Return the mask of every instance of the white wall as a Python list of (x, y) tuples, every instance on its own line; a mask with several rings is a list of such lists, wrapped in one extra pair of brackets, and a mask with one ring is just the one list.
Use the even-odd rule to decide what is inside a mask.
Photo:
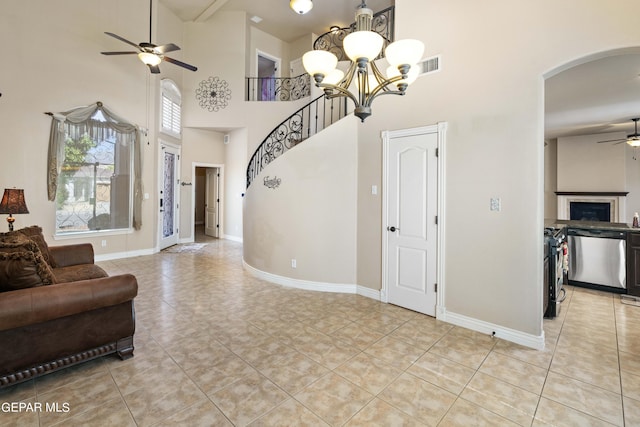
[[(245, 238), (244, 259), (247, 264), (261, 271), (285, 277), (324, 284), (352, 285), (356, 284), (356, 206), (357, 120), (352, 116), (333, 125), (277, 158), (253, 181), (247, 192), (244, 209), (244, 228)], [(277, 178), (282, 181), (277, 188), (269, 188), (263, 184), (266, 176), (272, 179)], [(296, 259), (297, 267), (292, 269), (291, 259)]]
[(243, 237), (243, 199), (246, 187), (246, 171), (248, 154), (247, 149), (247, 138), (248, 130), (243, 128), (229, 132), (229, 142), (226, 146), (225, 155), (224, 188), (224, 221), (223, 232), (225, 237), (233, 240), (242, 241)]

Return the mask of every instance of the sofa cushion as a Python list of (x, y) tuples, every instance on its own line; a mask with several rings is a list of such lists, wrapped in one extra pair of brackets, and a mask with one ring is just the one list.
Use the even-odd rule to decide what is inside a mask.
[(55, 279), (48, 265), (39, 252), (27, 251), (17, 251), (15, 252), (0, 252), (0, 292), (10, 291), (55, 283)]
[(19, 235), (25, 236), (35, 243), (38, 247), (42, 255), (45, 260), (51, 267), (55, 267), (55, 260), (51, 257), (48, 245), (45, 241), (41, 226), (33, 225), (22, 229), (5, 233), (0, 233), (0, 240), (14, 236)]
[(36, 243), (21, 233), (7, 234), (0, 236), (0, 275), (0, 291), (6, 291), (50, 284), (55, 283), (55, 278), (50, 267), (44, 259)]
[(76, 281), (108, 277), (108, 274), (100, 267), (94, 264), (83, 264), (79, 265), (75, 265), (66, 267), (53, 268), (53, 273), (56, 283), (74, 282)]

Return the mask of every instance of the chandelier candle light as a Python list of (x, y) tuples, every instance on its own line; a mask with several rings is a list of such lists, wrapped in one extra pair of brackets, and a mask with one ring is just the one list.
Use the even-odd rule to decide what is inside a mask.
[[(346, 74), (337, 68), (338, 59), (333, 53), (322, 50), (313, 50), (303, 54), (303, 64), (306, 71), (314, 78), (317, 87), (323, 88), (327, 98), (349, 97), (355, 104), (354, 114), (363, 122), (371, 113), (371, 104), (378, 95), (387, 94), (404, 95), (407, 88), (418, 76), (419, 71), (416, 65), (420, 60), (424, 52), (424, 45), (421, 41), (413, 39), (399, 40), (388, 45), (385, 50), (385, 57), (389, 65), (384, 76), (374, 61), (381, 53), (384, 41), (381, 35), (371, 30), (373, 13), (363, 1), (356, 13), (356, 30), (345, 37), (343, 41), (343, 49), (352, 62)], [(348, 89), (355, 77), (358, 92), (356, 96)], [(395, 82), (396, 89), (391, 88)]]

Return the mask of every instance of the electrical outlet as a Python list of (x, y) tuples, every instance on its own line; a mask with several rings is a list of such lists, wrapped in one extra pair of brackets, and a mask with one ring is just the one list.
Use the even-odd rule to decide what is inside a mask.
[(499, 198), (491, 198), (490, 201), (490, 210), (493, 211), (500, 211), (501, 209), (501, 199)]
[(296, 259), (291, 259), (291, 267), (293, 268), (297, 268), (297, 263)]
[(107, 245), (107, 241), (103, 239), (101, 242), (101, 246), (104, 247), (108, 246)]

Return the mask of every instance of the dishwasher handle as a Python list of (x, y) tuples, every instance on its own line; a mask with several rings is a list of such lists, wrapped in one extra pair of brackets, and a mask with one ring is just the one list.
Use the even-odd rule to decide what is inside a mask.
[(591, 229), (571, 229), (571, 228), (567, 230), (567, 234), (570, 236), (593, 237), (598, 238), (621, 239), (626, 239), (626, 232), (622, 231), (607, 230)]

